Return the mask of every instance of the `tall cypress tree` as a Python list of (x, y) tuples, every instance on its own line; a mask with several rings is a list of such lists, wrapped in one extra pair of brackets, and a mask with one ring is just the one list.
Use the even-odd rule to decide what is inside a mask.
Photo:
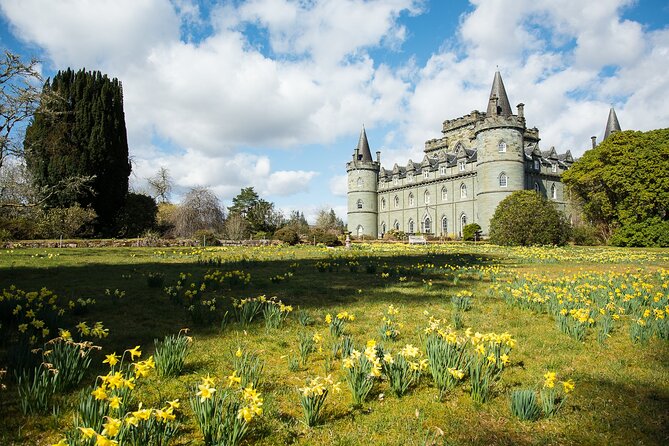
[(68, 194), (55, 194), (47, 200), (46, 205), (52, 207), (66, 207), (78, 204), (83, 207), (91, 206), (98, 215), (98, 232), (112, 234), (115, 216), (124, 204), (128, 191), (128, 180), (131, 169), (128, 152), (121, 83), (116, 78), (110, 79), (98, 71), (73, 70), (69, 69), (57, 73), (51, 81), (47, 80), (43, 88), (44, 98), (27, 130), (24, 145), (26, 156), (26, 163), (39, 187), (51, 189), (69, 178), (95, 176), (90, 190), (81, 190)]

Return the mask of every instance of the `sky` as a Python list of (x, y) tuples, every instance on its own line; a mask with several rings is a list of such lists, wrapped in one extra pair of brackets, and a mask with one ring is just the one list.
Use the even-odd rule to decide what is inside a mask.
[(346, 162), (350, 160), (364, 124), (372, 152), (380, 151), (383, 167), (421, 160), (425, 141), (440, 136), (442, 122), (479, 110), (485, 111), (495, 70), (500, 70), (512, 105), (524, 102), (527, 125), (540, 129), (541, 147), (580, 156), (591, 146), (590, 136), (602, 139), (610, 106), (614, 106), (622, 128), (645, 131), (669, 125), (669, 2), (657, 0), (283, 0), (0, 0), (0, 46), (26, 58), (37, 57), (45, 79), (66, 68), (98, 70), (122, 81), (132, 171), (131, 184), (135, 191), (147, 191), (146, 179), (165, 166), (175, 184), (173, 202), (192, 187), (209, 187), (227, 207), (243, 187), (253, 186), (257, 192), (287, 214), (292, 210), (302, 210), (312, 223), (319, 209), (331, 208), (346, 219)]

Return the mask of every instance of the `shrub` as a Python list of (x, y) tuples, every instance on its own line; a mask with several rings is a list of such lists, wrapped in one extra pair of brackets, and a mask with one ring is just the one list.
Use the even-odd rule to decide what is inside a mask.
[(96, 217), (96, 213), (90, 208), (83, 208), (76, 205), (68, 208), (53, 208), (42, 212), (37, 221), (37, 231), (38, 235), (44, 238), (56, 238), (61, 236), (68, 238), (90, 234), (91, 225)]
[(669, 246), (669, 221), (662, 220), (658, 217), (653, 217), (641, 222), (637, 222), (625, 224), (615, 230), (609, 242), (615, 246), (640, 247), (665, 247)]
[(406, 234), (402, 231), (394, 229), (390, 230), (384, 234), (383, 239), (385, 240), (398, 241), (402, 241), (407, 239), (407, 238)]
[(310, 234), (310, 241), (314, 242), (318, 244), (323, 244), (327, 246), (339, 246), (342, 244), (336, 235), (331, 232), (326, 231), (321, 229), (313, 229)]
[(126, 198), (126, 202), (116, 216), (116, 225), (119, 236), (126, 237), (137, 237), (146, 231), (152, 229), (156, 226), (156, 218), (158, 210), (155, 200), (151, 197), (147, 195), (134, 193), (129, 193)]
[(463, 229), (463, 239), (466, 241), (473, 241), (480, 238), (481, 225), (475, 223), (471, 223), (466, 225)]
[(569, 226), (561, 213), (544, 197), (534, 191), (524, 190), (515, 192), (500, 202), (490, 222), (490, 242), (501, 245), (564, 245), (568, 239), (569, 233)]
[(298, 233), (292, 228), (287, 226), (277, 230), (274, 234), (274, 238), (279, 240), (290, 245), (294, 245), (300, 242), (300, 238)]
[(591, 246), (600, 245), (602, 242), (600, 238), (598, 230), (594, 227), (589, 225), (581, 225), (572, 227), (571, 232), (571, 240), (574, 244), (582, 246)]

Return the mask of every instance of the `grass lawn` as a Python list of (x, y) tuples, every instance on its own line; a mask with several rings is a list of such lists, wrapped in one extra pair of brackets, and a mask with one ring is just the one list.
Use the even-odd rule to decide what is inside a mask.
[[(154, 341), (188, 327), (193, 341), (181, 375), (162, 379), (155, 372), (137, 380), (132, 408), (163, 407), (168, 400), (180, 399), (180, 429), (170, 445), (204, 444), (189, 401), (194, 387), (209, 375), (224, 383), (232, 371), (236, 351), (255, 353), (265, 364), (258, 389), (264, 398), (263, 415), (253, 419), (243, 444), (387, 445), (464, 444), (484, 445), (669, 444), (669, 251), (601, 248), (514, 248), (459, 244), (420, 246), (374, 244), (356, 245), (351, 250), (310, 247), (209, 248), (203, 249), (110, 248), (20, 249), (0, 251), (0, 289), (6, 289), (0, 305), (0, 369), (9, 367), (0, 396), (0, 445), (56, 444), (72, 426), (79, 393), (108, 372), (105, 355), (139, 346), (144, 360), (154, 353)], [(370, 339), (396, 356), (407, 343), (418, 347), (425, 359), (426, 326), (437, 318), (442, 328), (459, 322), (456, 333), (509, 333), (516, 342), (487, 402), (475, 403), (470, 394), (472, 379), (468, 376), (441, 397), (428, 368), (401, 398), (392, 393), (386, 376), (377, 377), (363, 406), (353, 408), (341, 357), (331, 352), (340, 339), (332, 335), (324, 318), (346, 310), (356, 318), (345, 323), (345, 333), (361, 351)], [(27, 347), (31, 335), (36, 336), (32, 348), (57, 335), (58, 328), (69, 329), (77, 339), (76, 325), (84, 320), (90, 326), (101, 320), (109, 335), (93, 341), (103, 349), (93, 352), (93, 361), (82, 382), (74, 390), (57, 393), (46, 415), (23, 415), (13, 373), (21, 346)], [(575, 386), (556, 415), (523, 422), (510, 412), (510, 392), (523, 388), (541, 390), (546, 372), (556, 372), (558, 381), (573, 381)], [(278, 328), (267, 328), (261, 314), (249, 325), (235, 321), (233, 301), (271, 295), (294, 309)], [(341, 393), (328, 393), (319, 425), (306, 427), (297, 388), (304, 387), (308, 377), (329, 375), (341, 383)], [(46, 327), (19, 329), (35, 300), (15, 312), (15, 290), (38, 291), (44, 287), (57, 295), (51, 304), (64, 309), (62, 316), (44, 306), (35, 312), (46, 320)], [(299, 358), (299, 337), (312, 338), (322, 338), (304, 364), (290, 370), (289, 363)], [(382, 340), (381, 328), (390, 304), (400, 312), (392, 316), (400, 335), (394, 340)], [(467, 296), (471, 293), (471, 310), (456, 310), (452, 300)], [(215, 284), (204, 276), (220, 271)], [(475, 355), (473, 342), (468, 344), (468, 354)], [(172, 298), (163, 290), (172, 286)], [(191, 298), (184, 292), (198, 290)]]

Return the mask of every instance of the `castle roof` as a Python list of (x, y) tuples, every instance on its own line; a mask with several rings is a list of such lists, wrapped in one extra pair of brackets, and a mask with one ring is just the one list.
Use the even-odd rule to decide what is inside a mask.
[(486, 114), (489, 116), (501, 115), (502, 116), (511, 116), (512, 112), (508, 97), (499, 71), (496, 71), (493, 82)]
[(611, 107), (608, 118), (604, 136), (604, 140), (608, 138), (611, 134), (617, 131), (621, 131), (621, 129), (617, 116), (613, 107)]
[(358, 159), (364, 162), (371, 162), (373, 161), (366, 133), (364, 126), (363, 125), (360, 135), (358, 143), (356, 148), (356, 152), (358, 155)]

